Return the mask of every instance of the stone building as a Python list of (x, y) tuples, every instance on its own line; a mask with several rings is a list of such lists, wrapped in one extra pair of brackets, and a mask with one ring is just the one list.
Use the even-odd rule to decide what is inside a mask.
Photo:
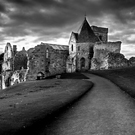
[[(42, 43), (26, 51), (24, 47), (21, 51), (17, 51), (15, 44), (12, 49), (11, 43), (7, 43), (6, 48), (5, 46), (4, 59), (2, 65), (2, 89), (3, 89), (11, 85), (29, 80), (33, 80), (46, 78), (46, 77), (68, 72), (85, 71), (93, 69), (93, 70), (98, 69), (106, 69), (120, 67), (124, 66), (128, 66), (128, 62), (125, 58), (124, 55), (120, 54), (121, 47), (121, 43), (120, 41), (114, 42), (108, 42), (108, 28), (99, 27), (95, 26), (90, 26), (86, 18), (87, 17), (85, 17), (80, 30), (78, 33), (72, 32), (70, 37), (68, 46), (62, 45)], [(133, 57), (130, 61), (130, 65), (133, 65), (135, 60)]]
[(37, 47), (32, 48), (27, 51), (28, 52), (29, 60), (29, 69), (28, 74), (27, 76), (28, 80), (33, 80), (37, 79), (37, 77), (42, 75), (45, 79), (45, 77), (54, 75), (66, 72), (66, 63), (68, 55), (68, 46), (62, 45), (50, 44), (44, 43), (40, 43), (42, 44), (35, 46)]
[[(67, 62), (67, 72), (83, 71), (85, 70), (96, 69), (96, 67), (102, 65), (100, 64), (102, 60), (109, 52), (120, 53), (121, 43), (122, 42), (108, 42), (108, 28), (99, 27), (95, 26), (90, 26), (86, 18), (86, 16), (83, 22), (79, 33), (72, 32), (69, 41), (69, 56)], [(106, 54), (102, 53), (103, 50), (106, 51)], [(102, 57), (99, 56), (102, 55)], [(95, 62), (96, 61), (98, 62)], [(100, 67), (99, 68), (100, 70)]]
[(68, 55), (68, 46), (61, 45), (51, 44), (42, 43), (33, 48), (30, 48), (27, 52), (24, 47), (21, 51), (17, 51), (15, 44), (12, 49), (12, 47), (10, 43), (7, 43), (6, 48), (5, 46), (4, 59), (2, 65), (2, 71), (1, 75), (2, 77), (1, 84), (1, 88), (4, 89), (9, 86), (29, 80), (33, 80), (46, 78), (46, 77), (54, 75), (59, 74), (66, 72), (66, 63)]
[(24, 48), (23, 49), (22, 51), (17, 52), (16, 44), (15, 46), (14, 44), (13, 49), (10, 43), (7, 43), (6, 47), (5, 48), (4, 55), (4, 59), (2, 65), (2, 70), (1, 74), (2, 78), (1, 83), (1, 88), (4, 89), (7, 87), (8, 87), (16, 83), (20, 83), (21, 82), (26, 81), (26, 77), (27, 67), (26, 67), (28, 59), (27, 61), (27, 54)]

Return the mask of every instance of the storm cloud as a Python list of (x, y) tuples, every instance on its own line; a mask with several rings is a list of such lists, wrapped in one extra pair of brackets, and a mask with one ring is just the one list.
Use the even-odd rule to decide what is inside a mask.
[(68, 39), (72, 30), (77, 32), (83, 21), (85, 14), (91, 25), (95, 25), (99, 26), (108, 27), (109, 29), (109, 39), (113, 41), (118, 40), (122, 40), (123, 44), (122, 45), (122, 50), (128, 57), (134, 52), (129, 52), (125, 51), (132, 45), (132, 50), (129, 49), (129, 51), (133, 51), (135, 48), (135, 36), (134, 38), (135, 30), (135, 0), (2, 0), (0, 7), (0, 30), (2, 37), (0, 43), (1, 46), (5, 46), (6, 42), (11, 42), (11, 44), (16, 44), (20, 47), (24, 46), (27, 48), (31, 47), (30, 44), (36, 45), (37, 43), (44, 42), (57, 42), (61, 44), (68, 44)]

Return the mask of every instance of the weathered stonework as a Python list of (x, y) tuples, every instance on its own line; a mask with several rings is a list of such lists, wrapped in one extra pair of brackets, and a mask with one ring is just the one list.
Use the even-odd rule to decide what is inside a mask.
[(92, 58), (91, 63), (91, 69), (94, 70), (99, 70), (100, 68), (100, 63), (96, 58)]
[(4, 56), (4, 60), (2, 64), (2, 89), (6, 88), (6, 87), (10, 86), (10, 79), (12, 74), (13, 66), (13, 54), (12, 47), (10, 43), (7, 43), (6, 48), (5, 46)]
[(41, 45), (39, 45), (34, 48), (27, 51), (28, 52), (29, 60), (29, 67), (28, 76), (28, 80), (36, 80), (37, 78), (38, 71), (39, 72), (43, 72), (41, 73), (45, 74), (45, 46)]
[(52, 44), (41, 43), (41, 44), (32, 49), (28, 50), (29, 62), (29, 69), (28, 74), (27, 76), (28, 80), (33, 80), (37, 79), (37, 75), (40, 73), (42, 73), (44, 76), (45, 77), (54, 75), (66, 72), (66, 62), (68, 55), (68, 47), (66, 46), (64, 46)]
[[(77, 52), (76, 53), (77, 57), (76, 55), (77, 59), (77, 62), (76, 60), (77, 64), (77, 69), (78, 71), (85, 70), (89, 70), (91, 66), (91, 63), (90, 62), (93, 56), (93, 48), (94, 44), (92, 43), (77, 43), (76, 48)], [(84, 60), (84, 66), (82, 66), (83, 63), (81, 62), (83, 62), (82, 59)]]
[(27, 69), (28, 61), (28, 57), (27, 53), (23, 47), (23, 50), (18, 52), (17, 52), (15, 44), (13, 47), (13, 50), (11, 44), (9, 43), (8, 42), (5, 48), (4, 57), (4, 59), (2, 65), (2, 74), (1, 72), (2, 77), (1, 88), (4, 89), (7, 87), (8, 87), (17, 83), (21, 83), (20, 82), (26, 81), (27, 72), (28, 68)]
[(53, 44), (48, 44), (42, 43), (33, 48), (30, 48), (27, 52), (23, 47), (22, 51), (17, 52), (16, 48), (17, 47), (13, 46), (13, 50), (10, 43), (9, 42), (5, 48), (4, 59), (4, 61), (2, 65), (2, 89), (6, 89), (5, 88), (15, 84), (23, 82), (29, 80), (35, 80), (38, 78), (39, 74), (43, 74), (42, 78), (46, 78), (45, 77), (63, 73), (66, 72), (66, 64), (67, 58), (69, 54), (68, 50), (68, 46), (65, 46)]
[[(105, 59), (110, 52), (116, 53), (120, 53), (121, 47), (121, 43), (120, 41), (114, 42), (108, 42), (108, 28), (104, 28), (95, 26), (90, 26), (86, 18), (85, 18), (80, 31), (81, 32), (77, 33), (72, 32), (71, 35), (69, 42), (69, 56), (67, 62), (67, 72), (71, 72), (88, 70), (93, 69), (98, 70), (96, 69), (101, 69), (105, 68), (106, 69), (108, 68), (107, 64), (108, 61)], [(105, 66), (106, 64), (106, 68)]]
[(135, 65), (135, 57), (128, 60), (123, 56), (125, 55), (120, 54), (121, 46), (121, 41), (113, 42), (108, 42), (108, 28), (104, 28), (95, 26), (90, 26), (85, 16), (85, 18), (79, 33), (72, 32), (70, 37), (68, 46), (53, 44), (42, 43), (26, 51), (23, 47), (22, 51), (17, 52), (17, 49), (15, 45), (12, 47), (10, 43), (7, 43), (4, 54), (4, 59), (2, 65), (2, 87), (3, 89), (14, 84), (32, 80), (41, 79), (45, 78), (49, 76), (58, 75), (65, 72), (71, 72), (91, 70), (97, 70), (114, 68), (125, 67), (130, 65), (133, 66)]
[[(95, 66), (95, 59), (96, 59), (98, 65), (96, 66), (100, 68), (99, 69), (108, 69), (109, 67), (109, 63), (108, 63), (109, 61), (108, 60), (109, 54), (113, 54), (113, 52), (115, 57), (115, 53), (118, 54), (120, 54), (121, 46), (121, 42), (119, 41), (115, 42), (113, 42), (99, 43), (95, 44), (94, 49), (94, 53), (93, 58), (94, 60), (91, 61), (91, 65), (92, 65), (91, 69), (94, 69), (94, 66), (96, 71), (97, 69)], [(114, 63), (114, 67), (116, 67), (115, 65)], [(116, 56), (118, 56), (117, 54)], [(115, 63), (117, 63), (116, 61)]]
[(110, 52), (105, 59), (109, 62), (106, 63), (108, 63), (108, 67), (106, 69), (118, 68), (123, 67), (127, 67), (128, 65), (128, 61), (123, 54), (118, 53), (114, 53)]
[(102, 56), (104, 60), (104, 58), (108, 53), (109, 52), (120, 53), (121, 47), (121, 42), (119, 41), (115, 42), (111, 42), (101, 43), (96, 43), (94, 47), (94, 56), (93, 57), (98, 59), (102, 59)]
[(23, 47), (23, 50), (16, 53), (14, 57), (14, 70), (21, 70), (23, 67), (23, 69), (27, 69), (27, 61), (28, 63), (27, 53), (25, 49)]

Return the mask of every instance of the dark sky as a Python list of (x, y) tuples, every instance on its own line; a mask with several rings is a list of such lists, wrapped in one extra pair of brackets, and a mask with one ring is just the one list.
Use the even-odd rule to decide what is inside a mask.
[(77, 32), (79, 28), (83, 21), (85, 13), (86, 13), (88, 21), (90, 22), (90, 25), (94, 25), (101, 26), (109, 28), (109, 40), (111, 41), (122, 40), (122, 52), (128, 57), (135, 55), (135, 0), (1, 0), (0, 7), (0, 30), (1, 34), (0, 39), (0, 49), (4, 48), (7, 42), (9, 42), (13, 45), (14, 44), (18, 45), (18, 50), (24, 46), (27, 48), (34, 46), (42, 42), (46, 42), (64, 44), (68, 44), (69, 37), (71, 32), (73, 31)]

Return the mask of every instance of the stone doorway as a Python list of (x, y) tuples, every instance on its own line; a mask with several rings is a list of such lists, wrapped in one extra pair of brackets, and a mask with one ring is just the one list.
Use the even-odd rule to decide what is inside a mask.
[(37, 76), (37, 80), (42, 80), (44, 78), (44, 74), (42, 72), (38, 72)]
[(81, 58), (80, 61), (80, 69), (83, 70), (85, 69), (85, 58)]

